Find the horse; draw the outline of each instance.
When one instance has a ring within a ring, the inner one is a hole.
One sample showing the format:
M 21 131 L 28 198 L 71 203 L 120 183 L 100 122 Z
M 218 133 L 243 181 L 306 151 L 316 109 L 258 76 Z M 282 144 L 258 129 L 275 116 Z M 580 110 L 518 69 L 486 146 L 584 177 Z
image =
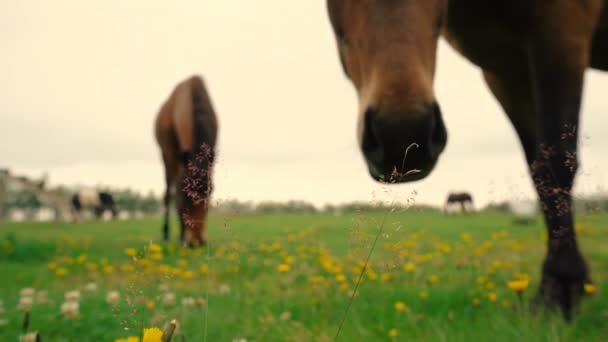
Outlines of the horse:
M 206 245 L 205 232 L 209 201 L 213 188 L 212 173 L 215 157 L 215 149 L 218 132 L 218 123 L 215 112 L 203 79 L 197 75 L 193 75 L 177 84 L 168 98 L 161 106 L 155 121 L 155 137 L 160 149 L 164 165 L 166 189 L 163 202 L 164 206 L 164 220 L 162 230 L 163 241 L 169 241 L 169 208 L 173 188 L 175 188 L 176 204 L 181 228 L 180 239 L 182 243 L 192 247 Z
M 575 234 L 571 192 L 578 165 L 578 139 L 579 117 L 585 70 L 591 68 L 608 71 L 608 7 L 605 0 L 523 0 L 501 1 L 471 0 L 378 1 L 370 0 L 327 0 L 327 10 L 343 71 L 356 90 L 359 104 L 357 129 L 359 143 L 371 177 L 381 183 L 403 183 L 423 179 L 431 173 L 447 143 L 447 133 L 433 88 L 438 40 L 443 36 L 450 46 L 480 69 L 491 92 L 500 104 L 518 135 L 535 188 L 541 203 L 548 235 L 547 251 L 542 266 L 542 277 L 534 303 L 550 308 L 559 308 L 566 320 L 570 320 L 584 293 L 584 285 L 591 282 L 589 267 L 579 248 Z
M 95 216 L 99 219 L 106 211 L 110 211 L 114 220 L 117 217 L 118 213 L 117 207 L 113 197 L 110 193 L 86 188 L 88 189 L 82 189 L 71 196 L 71 205 L 74 218 L 74 221 L 78 221 L 83 210 L 92 210 Z
M 470 210 L 473 206 L 473 199 L 471 194 L 466 192 L 462 192 L 458 193 L 450 193 L 447 198 L 444 208 L 444 213 L 448 213 L 449 209 L 454 205 L 458 205 L 461 212 L 465 213 Z

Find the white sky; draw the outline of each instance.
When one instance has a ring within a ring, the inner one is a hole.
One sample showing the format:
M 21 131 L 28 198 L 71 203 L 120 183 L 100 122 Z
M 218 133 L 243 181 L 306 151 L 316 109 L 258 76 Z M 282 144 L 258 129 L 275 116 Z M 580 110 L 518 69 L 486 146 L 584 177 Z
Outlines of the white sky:
M 304 199 L 318 203 L 373 199 L 383 188 L 370 179 L 355 141 L 356 101 L 355 92 L 342 74 L 323 1 L 297 1 L 263 0 L 234 2 L 226 1 L 193 1 L 168 2 L 137 0 L 73 1 L 0 1 L 0 166 L 10 167 L 14 172 L 38 176 L 48 170 L 51 183 L 128 186 L 139 190 L 161 192 L 164 186 L 162 168 L 152 132 L 154 114 L 177 82 L 194 72 L 205 76 L 220 121 L 219 162 L 216 172 L 216 199 L 235 198 L 246 200 Z M 437 168 L 426 180 L 390 188 L 405 196 L 416 190 L 418 202 L 440 204 L 449 190 L 464 189 L 472 191 L 479 204 L 508 197 L 526 197 L 533 193 L 516 135 L 483 82 L 479 71 L 442 42 L 439 51 L 435 88 L 449 132 L 449 142 Z M 577 185 L 578 193 L 594 192 L 606 186 L 608 135 L 608 102 L 606 96 L 608 77 L 596 72 L 588 72 L 582 122 L 582 166 Z

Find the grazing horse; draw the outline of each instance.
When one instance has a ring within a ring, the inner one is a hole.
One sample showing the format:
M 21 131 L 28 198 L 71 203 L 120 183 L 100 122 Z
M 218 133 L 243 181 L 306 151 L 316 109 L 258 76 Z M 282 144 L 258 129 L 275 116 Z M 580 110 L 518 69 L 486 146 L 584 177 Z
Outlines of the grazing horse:
M 116 218 L 118 211 L 112 195 L 108 192 L 98 191 L 94 189 L 82 189 L 73 195 L 71 199 L 71 204 L 75 222 L 79 219 L 82 210 L 92 210 L 97 218 L 100 218 L 105 211 L 110 211 L 112 214 L 112 218 Z
M 161 151 L 165 172 L 166 190 L 164 198 L 164 222 L 162 232 L 165 241 L 169 240 L 169 207 L 173 186 L 176 191 L 176 204 L 181 226 L 180 241 L 190 246 L 202 245 L 206 243 L 204 235 L 210 195 L 212 191 L 212 169 L 215 157 L 215 148 L 218 132 L 218 124 L 214 110 L 203 80 L 198 76 L 192 76 L 178 84 L 159 110 L 155 123 L 155 136 Z
M 329 17 L 337 43 L 339 56 L 345 73 L 357 90 L 359 104 L 358 139 L 371 176 L 378 181 L 399 183 L 422 179 L 432 171 L 447 142 L 447 133 L 433 88 L 438 39 L 442 35 L 454 49 L 480 68 L 487 84 L 509 118 L 519 137 L 536 190 L 540 198 L 549 238 L 540 287 L 535 302 L 551 307 L 557 304 L 568 321 L 584 292 L 584 284 L 591 281 L 587 265 L 578 247 L 575 235 L 571 191 L 578 165 L 577 150 L 579 115 L 585 72 L 587 68 L 608 70 L 608 8 L 604 0 L 531 0 L 490 1 L 484 0 L 327 0 Z
M 473 207 L 473 199 L 471 194 L 464 192 L 459 193 L 451 193 L 449 194 L 445 204 L 444 211 L 447 213 L 449 209 L 454 205 L 459 205 L 461 212 L 466 213 L 469 209 Z

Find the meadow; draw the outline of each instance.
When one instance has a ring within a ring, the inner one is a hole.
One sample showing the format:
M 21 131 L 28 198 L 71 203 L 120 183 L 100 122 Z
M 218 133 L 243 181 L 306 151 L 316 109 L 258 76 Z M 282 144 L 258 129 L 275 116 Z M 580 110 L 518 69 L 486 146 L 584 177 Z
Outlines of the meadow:
M 338 216 L 326 214 L 211 215 L 208 234 L 209 246 L 191 251 L 176 245 L 177 225 L 172 224 L 173 244 L 160 242 L 160 219 L 150 218 L 140 220 L 70 224 L 38 223 L 13 223 L 0 225 L 0 341 L 17 341 L 22 333 L 23 311 L 30 311 L 29 331 L 40 331 L 43 341 L 137 341 L 143 328 L 161 327 L 176 318 L 179 324 L 174 341 L 333 341 L 339 332 L 338 341 L 608 341 L 608 213 L 579 216 L 577 228 L 582 249 L 591 266 L 594 284 L 585 288 L 590 295 L 584 301 L 574 322 L 567 324 L 557 314 L 529 310 L 528 303 L 537 288 L 546 238 L 541 222 L 516 225 L 508 214 L 488 212 L 471 215 L 446 216 L 437 212 L 408 210 L 401 212 L 352 213 Z M 366 259 L 373 244 L 375 249 L 368 264 Z

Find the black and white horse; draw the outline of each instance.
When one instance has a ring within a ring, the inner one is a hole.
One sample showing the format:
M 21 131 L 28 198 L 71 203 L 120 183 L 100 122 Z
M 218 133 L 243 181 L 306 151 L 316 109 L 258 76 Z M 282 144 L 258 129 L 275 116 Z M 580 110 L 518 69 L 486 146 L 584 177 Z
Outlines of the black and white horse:
M 471 194 L 466 192 L 459 193 L 449 193 L 444 209 L 444 213 L 450 213 L 455 211 L 459 211 L 464 213 L 468 212 L 473 211 L 473 199 Z M 453 207 L 456 206 L 456 208 Z
M 112 218 L 116 218 L 118 211 L 114 200 L 111 194 L 107 192 L 100 191 L 93 189 L 82 189 L 73 195 L 71 201 L 75 221 L 78 220 L 83 210 L 92 210 L 96 217 L 99 218 L 107 211 L 111 211 Z

